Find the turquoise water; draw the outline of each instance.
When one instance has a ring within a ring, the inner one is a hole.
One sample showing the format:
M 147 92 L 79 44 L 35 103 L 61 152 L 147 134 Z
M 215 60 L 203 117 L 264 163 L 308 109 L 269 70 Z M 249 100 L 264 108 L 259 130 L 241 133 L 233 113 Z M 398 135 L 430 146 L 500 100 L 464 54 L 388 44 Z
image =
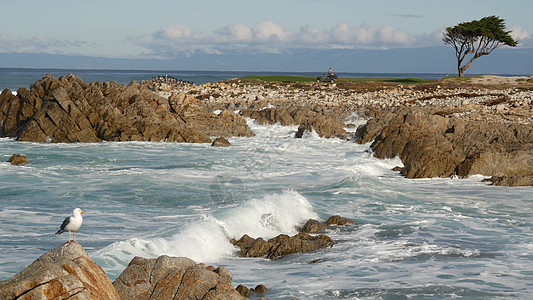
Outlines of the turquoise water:
M 310 134 L 302 139 L 294 139 L 295 127 L 259 126 L 249 122 L 257 137 L 230 139 L 232 146 L 228 148 L 214 148 L 207 145 L 168 143 L 138 143 L 56 144 L 21 143 L 6 139 L 0 139 L 0 161 L 6 161 L 13 152 L 27 155 L 32 162 L 24 167 L 0 162 L 0 280 L 9 278 L 47 251 L 66 241 L 67 235 L 54 235 L 62 221 L 77 206 L 85 211 L 84 224 L 76 236 L 79 242 L 112 279 L 116 278 L 134 256 L 155 257 L 163 254 L 189 257 L 198 262 L 225 266 L 232 271 L 234 285 L 243 284 L 252 287 L 261 283 L 269 288 L 268 299 L 428 299 L 526 299 L 533 290 L 533 245 L 531 188 L 507 188 L 487 186 L 480 178 L 407 180 L 389 169 L 402 163 L 398 160 L 377 160 L 370 155 L 368 146 L 335 139 L 326 140 Z M 294 226 L 300 225 L 309 218 L 325 219 L 334 213 L 354 219 L 356 225 L 328 229 L 327 233 L 337 242 L 333 247 L 311 253 L 292 255 L 277 260 L 238 258 L 229 240 L 246 234 L 268 238 L 281 233 L 295 234 Z
M 68 235 L 54 235 L 63 220 L 77 206 L 85 211 L 83 225 L 75 237 L 78 241 L 114 281 L 134 256 L 155 257 L 163 254 L 189 257 L 198 262 L 227 267 L 233 274 L 233 283 L 251 287 L 264 283 L 270 290 L 264 297 L 274 299 L 528 299 L 533 291 L 533 204 L 531 187 L 515 188 L 493 187 L 481 182 L 482 177 L 411 180 L 403 178 L 390 169 L 402 163 L 397 159 L 379 160 L 372 157 L 369 146 L 336 139 L 321 139 L 312 133 L 299 140 L 293 138 L 297 127 L 260 126 L 250 122 L 255 138 L 230 138 L 230 148 L 214 148 L 207 145 L 168 143 L 39 144 L 0 139 L 0 280 L 10 278 L 45 252 L 57 247 L 67 240 Z M 292 255 L 275 260 L 235 257 L 236 249 L 228 242 L 245 234 L 270 238 L 281 233 L 296 234 L 294 227 L 311 218 L 323 220 L 337 214 L 355 220 L 356 224 L 326 230 L 336 243 L 333 247 L 309 253 Z M 24 166 L 13 166 L 5 162 L 14 153 L 27 155 L 31 163 Z M 103 81 L 124 75 L 104 72 Z M 40 71 L 32 71 L 27 76 L 37 76 Z M 100 75 L 86 71 L 96 79 Z M 6 81 L 0 81 L 0 85 L 7 87 Z

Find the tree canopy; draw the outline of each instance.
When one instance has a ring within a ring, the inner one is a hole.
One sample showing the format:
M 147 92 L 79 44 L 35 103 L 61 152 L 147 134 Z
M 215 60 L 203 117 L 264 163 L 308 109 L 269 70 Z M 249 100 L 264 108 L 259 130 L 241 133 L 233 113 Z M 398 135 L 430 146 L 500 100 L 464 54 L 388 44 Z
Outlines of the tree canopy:
M 502 45 L 516 47 L 518 42 L 513 39 L 510 34 L 511 31 L 506 31 L 505 20 L 495 16 L 489 16 L 481 19 L 468 22 L 464 22 L 454 26 L 446 28 L 443 35 L 443 39 L 444 43 L 453 46 L 455 49 L 458 62 L 458 75 L 463 77 L 465 71 L 469 68 L 474 60 L 484 55 L 488 55 L 495 49 Z M 473 54 L 465 65 L 463 63 L 469 54 Z

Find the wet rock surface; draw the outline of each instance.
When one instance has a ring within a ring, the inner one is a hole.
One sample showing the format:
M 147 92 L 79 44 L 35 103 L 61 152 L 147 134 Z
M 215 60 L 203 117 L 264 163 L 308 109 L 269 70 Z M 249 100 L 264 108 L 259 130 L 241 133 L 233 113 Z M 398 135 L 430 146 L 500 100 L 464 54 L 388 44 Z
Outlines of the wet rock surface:
M 354 224 L 353 220 L 336 215 L 328 218 L 327 222 L 321 222 L 314 219 L 309 219 L 302 227 L 298 228 L 299 233 L 293 236 L 282 234 L 268 240 L 266 240 L 261 237 L 253 238 L 245 234 L 239 240 L 233 239 L 230 242 L 241 249 L 236 253 L 243 257 L 264 257 L 273 259 L 290 254 L 297 253 L 304 253 L 332 246 L 336 243 L 330 237 L 324 234 L 312 235 L 308 233 L 315 233 L 324 232 L 328 226 L 344 226 L 350 224 Z
M 7 162 L 11 163 L 13 165 L 23 165 L 29 163 L 29 159 L 26 156 L 18 154 L 13 154 L 8 160 Z
M 312 236 L 305 232 L 301 232 L 293 236 L 291 236 L 284 234 L 279 235 L 267 241 L 260 237 L 255 239 L 245 235 L 238 240 L 232 239 L 232 243 L 241 249 L 237 254 L 243 257 L 265 257 L 271 259 L 273 259 L 290 254 L 308 252 L 324 248 L 334 245 L 333 239 L 325 235 L 318 235 Z
M 222 137 L 217 137 L 219 138 L 214 139 L 211 145 L 215 147 L 227 147 L 231 145 L 231 144 L 226 138 Z

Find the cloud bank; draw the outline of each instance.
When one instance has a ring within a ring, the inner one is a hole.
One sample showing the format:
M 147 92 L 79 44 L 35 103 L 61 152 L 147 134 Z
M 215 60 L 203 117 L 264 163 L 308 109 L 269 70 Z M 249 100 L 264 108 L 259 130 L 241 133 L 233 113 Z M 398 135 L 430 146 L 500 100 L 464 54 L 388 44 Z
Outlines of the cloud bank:
M 0 52 L 32 53 L 64 54 L 66 49 L 72 50 L 73 49 L 78 49 L 95 48 L 97 47 L 96 43 L 86 42 L 86 41 L 63 39 L 65 40 L 57 39 L 51 39 L 40 35 L 29 38 L 13 38 L 12 36 L 5 34 L 0 34 Z
M 264 21 L 252 27 L 241 24 L 230 25 L 216 30 L 211 33 L 200 32 L 180 24 L 165 26 L 153 34 L 129 38 L 129 42 L 147 49 L 149 51 L 145 55 L 165 58 L 181 56 L 189 56 L 201 53 L 209 54 L 252 53 L 287 53 L 294 49 L 385 49 L 433 46 L 442 44 L 440 30 L 430 34 L 418 35 L 413 35 L 391 25 L 382 26 L 368 25 L 362 25 L 358 27 L 352 27 L 345 23 L 340 23 L 329 29 L 323 29 L 306 26 L 301 27 L 298 31 L 291 31 L 271 21 Z
M 127 57 L 134 56 L 148 58 L 167 58 L 188 57 L 199 54 L 237 55 L 242 54 L 263 54 L 267 53 L 280 54 L 289 54 L 302 49 L 316 50 L 347 49 L 373 50 L 382 49 L 417 48 L 442 45 L 442 28 L 431 33 L 415 35 L 391 25 L 380 26 L 365 24 L 358 26 L 351 26 L 346 23 L 339 23 L 328 29 L 317 28 L 306 25 L 295 31 L 287 29 L 271 21 L 264 21 L 252 26 L 241 24 L 228 25 L 210 32 L 202 32 L 180 24 L 165 26 L 152 33 L 124 38 L 117 36 L 117 44 L 126 47 L 134 45 L 138 47 L 138 55 L 129 53 Z M 94 55 L 103 49 L 97 43 L 80 40 L 49 38 L 40 35 L 29 38 L 17 38 L 4 34 L 0 34 L 0 53 L 39 53 L 77 55 Z M 533 40 L 528 32 L 520 26 L 510 27 L 512 37 L 519 41 L 519 47 L 533 47 Z M 116 49 L 113 57 L 121 57 L 120 49 Z

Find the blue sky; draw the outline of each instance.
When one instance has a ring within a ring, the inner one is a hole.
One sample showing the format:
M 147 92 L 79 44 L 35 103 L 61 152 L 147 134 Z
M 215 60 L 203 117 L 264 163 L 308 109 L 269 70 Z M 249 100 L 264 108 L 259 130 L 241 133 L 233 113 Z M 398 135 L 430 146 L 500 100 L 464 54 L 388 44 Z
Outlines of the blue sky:
M 120 58 L 165 58 L 188 57 L 200 54 L 214 54 L 287 53 L 295 49 L 382 49 L 413 48 L 442 45 L 441 32 L 447 26 L 496 14 L 506 20 L 507 27 L 520 42 L 520 47 L 533 47 L 533 0 L 448 0 L 444 1 L 428 0 L 374 0 L 370 1 L 324 0 L 237 0 L 139 1 L 107 0 L 79 1 L 52 0 L 48 1 L 20 0 L 16 1 L 3 1 L 0 22 L 0 53 L 45 53 Z

